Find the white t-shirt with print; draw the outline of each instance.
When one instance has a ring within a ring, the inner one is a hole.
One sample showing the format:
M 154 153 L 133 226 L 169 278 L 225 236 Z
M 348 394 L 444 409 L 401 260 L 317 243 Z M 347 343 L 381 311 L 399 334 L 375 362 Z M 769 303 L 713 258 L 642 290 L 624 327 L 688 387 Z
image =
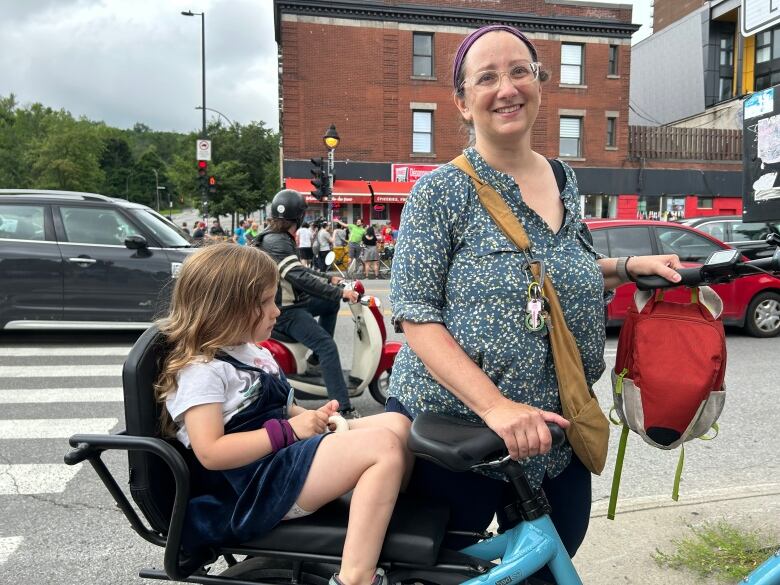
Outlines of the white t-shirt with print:
M 227 424 L 236 414 L 252 403 L 260 391 L 260 376 L 258 372 L 237 369 L 228 363 L 217 359 L 209 361 L 202 360 L 189 363 L 177 373 L 177 389 L 166 398 L 166 406 L 177 427 L 177 437 L 182 444 L 189 448 L 190 444 L 189 436 L 184 425 L 184 412 L 197 405 L 216 403 L 222 403 L 223 423 Z M 279 375 L 279 367 L 268 350 L 248 343 L 243 345 L 224 347 L 222 350 L 242 363 L 259 368 L 274 375 Z
M 311 248 L 312 244 L 312 235 L 311 231 L 307 228 L 302 229 L 298 230 L 299 242 L 299 248 Z

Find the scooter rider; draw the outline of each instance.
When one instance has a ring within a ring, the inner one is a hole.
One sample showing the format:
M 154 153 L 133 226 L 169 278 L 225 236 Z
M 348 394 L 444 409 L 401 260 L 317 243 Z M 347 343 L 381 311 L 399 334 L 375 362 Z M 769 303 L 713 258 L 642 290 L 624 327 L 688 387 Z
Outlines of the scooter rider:
M 256 237 L 255 245 L 270 255 L 277 263 L 280 278 L 275 301 L 281 312 L 273 329 L 296 340 L 312 350 L 318 360 L 329 398 L 338 400 L 340 413 L 354 416 L 354 409 L 351 404 L 341 365 L 337 346 L 333 337 L 341 299 L 356 303 L 359 299 L 358 293 L 336 286 L 342 279 L 338 277 L 331 277 L 303 266 L 300 260 L 294 237 L 302 223 L 306 207 L 304 197 L 295 190 L 285 189 L 276 194 L 271 203 L 271 217 L 268 227 Z M 316 364 L 310 356 L 310 364 Z M 319 316 L 319 325 L 314 318 Z

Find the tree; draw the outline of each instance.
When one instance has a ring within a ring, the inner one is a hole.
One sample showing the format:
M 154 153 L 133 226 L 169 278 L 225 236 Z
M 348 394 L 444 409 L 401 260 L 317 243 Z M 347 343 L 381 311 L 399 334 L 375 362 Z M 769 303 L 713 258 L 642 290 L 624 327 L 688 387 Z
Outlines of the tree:
M 133 176 L 131 180 L 132 190 L 131 200 L 144 204 L 157 209 L 157 196 L 156 189 L 157 185 L 170 188 L 166 165 L 157 152 L 156 148 L 152 146 L 136 161 L 133 171 Z M 161 192 L 161 206 L 167 203 L 167 193 Z M 157 170 L 157 177 L 154 175 Z
M 101 192 L 107 195 L 129 199 L 130 180 L 133 176 L 134 162 L 129 144 L 121 135 L 117 134 L 106 139 L 104 149 L 100 161 L 100 166 L 105 175 L 104 186 Z

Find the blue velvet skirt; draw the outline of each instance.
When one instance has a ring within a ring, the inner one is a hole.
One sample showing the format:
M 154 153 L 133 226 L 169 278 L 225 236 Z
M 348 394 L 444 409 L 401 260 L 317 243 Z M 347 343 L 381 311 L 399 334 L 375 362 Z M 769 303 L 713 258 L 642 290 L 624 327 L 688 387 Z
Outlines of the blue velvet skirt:
M 237 544 L 260 537 L 274 528 L 295 503 L 302 489 L 320 441 L 327 435 L 321 435 L 302 440 L 243 467 L 228 470 L 214 471 L 203 468 L 193 454 L 188 461 L 191 473 L 191 498 L 188 505 L 182 546 L 191 553 L 206 547 L 227 544 Z M 284 417 L 290 389 L 286 380 L 261 371 L 261 390 L 256 400 L 232 418 L 225 427 L 225 433 L 259 430 L 268 419 Z

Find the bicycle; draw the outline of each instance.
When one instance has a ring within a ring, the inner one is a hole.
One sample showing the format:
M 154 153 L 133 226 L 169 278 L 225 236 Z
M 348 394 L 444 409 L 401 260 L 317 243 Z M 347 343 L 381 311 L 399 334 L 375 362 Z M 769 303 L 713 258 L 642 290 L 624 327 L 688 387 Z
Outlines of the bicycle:
M 159 433 L 159 404 L 155 401 L 153 388 L 166 347 L 164 340 L 151 329 L 137 340 L 123 368 L 126 430 L 116 435 L 74 435 L 68 440 L 73 449 L 64 456 L 68 466 L 89 461 L 136 532 L 147 541 L 164 548 L 164 570 L 142 569 L 138 574 L 143 578 L 184 581 L 206 585 L 247 585 L 255 583 L 326 585 L 330 576 L 337 571 L 346 530 L 348 499 L 341 498 L 307 517 L 280 524 L 269 533 L 251 542 L 226 544 L 187 555 L 180 548 L 190 487 L 190 476 L 187 459 L 194 456 L 174 440 L 164 440 Z M 517 493 L 514 508 L 521 522 L 502 534 L 466 533 L 480 541 L 458 551 L 443 548 L 449 512 L 442 502 L 417 500 L 401 493 L 387 533 L 379 565 L 385 570 L 390 584 L 424 583 L 434 585 L 498 585 L 543 584 L 532 575 L 546 565 L 559 585 L 583 585 L 549 516 L 550 508 L 542 490 L 531 489 L 520 463 L 509 459 L 503 440 L 485 425 L 434 414 L 422 414 L 413 421 L 409 447 L 417 456 L 458 472 L 489 468 L 503 472 Z M 721 250 L 713 253 L 703 267 L 679 269 L 682 284 L 688 286 L 726 282 L 743 275 L 780 270 L 780 247 L 771 258 L 741 262 L 738 250 Z M 103 452 L 114 449 L 128 451 L 130 493 L 147 524 L 143 521 L 101 458 Z M 776 585 L 780 580 L 780 550 L 741 582 L 750 585 Z M 650 289 L 680 286 L 658 277 L 637 277 L 637 288 Z M 554 445 L 562 444 L 565 435 L 558 426 L 549 425 Z M 229 566 L 217 574 L 212 564 L 221 556 Z M 771 243 L 780 246 L 780 236 Z

